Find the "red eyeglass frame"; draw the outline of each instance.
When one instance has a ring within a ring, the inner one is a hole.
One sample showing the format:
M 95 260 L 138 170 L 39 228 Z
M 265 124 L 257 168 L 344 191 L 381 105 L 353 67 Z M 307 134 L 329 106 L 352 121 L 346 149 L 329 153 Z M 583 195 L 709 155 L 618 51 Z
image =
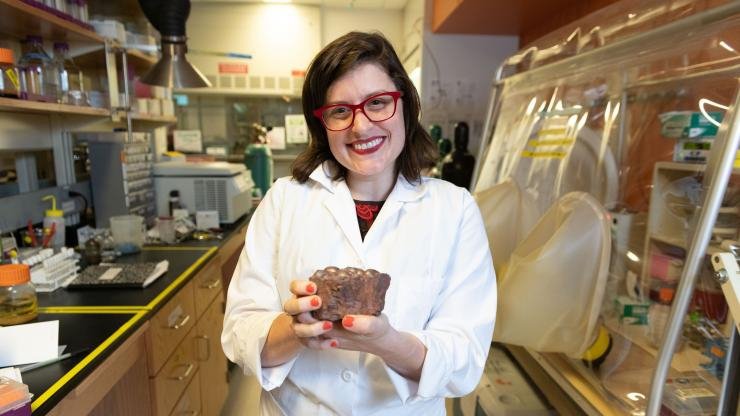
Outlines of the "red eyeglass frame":
M 357 108 L 372 122 L 380 122 L 385 121 L 391 118 L 395 115 L 397 108 L 397 100 L 404 95 L 402 91 L 389 91 L 376 94 L 371 96 L 357 104 L 334 104 L 320 107 L 314 110 L 313 111 L 313 115 L 320 120 L 322 124 L 327 130 L 334 131 L 343 131 L 353 126 Z M 389 95 L 393 97 L 394 101 L 394 111 L 388 118 L 376 121 L 371 119 L 364 110 L 364 105 L 369 101 L 382 95 Z M 338 130 L 330 129 L 323 118 L 324 111 L 334 107 L 349 107 L 352 112 L 352 119 L 350 123 L 347 127 Z

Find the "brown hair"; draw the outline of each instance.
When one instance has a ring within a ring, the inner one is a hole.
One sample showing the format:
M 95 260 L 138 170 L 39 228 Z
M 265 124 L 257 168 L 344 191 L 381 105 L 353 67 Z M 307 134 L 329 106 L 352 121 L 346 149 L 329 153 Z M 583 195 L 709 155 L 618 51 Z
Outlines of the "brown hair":
M 307 149 L 298 156 L 291 166 L 293 177 L 301 183 L 306 182 L 313 171 L 325 161 L 330 160 L 335 166 L 333 179 L 346 178 L 347 169 L 337 162 L 330 149 L 326 131 L 320 120 L 313 115 L 313 110 L 324 105 L 327 91 L 333 82 L 359 65 L 370 62 L 378 64 L 386 71 L 398 90 L 403 92 L 403 111 L 406 137 L 403 149 L 396 161 L 396 172 L 400 172 L 408 181 L 420 181 L 422 169 L 433 167 L 438 156 L 436 147 L 428 133 L 424 130 L 419 121 L 420 101 L 418 94 L 392 46 L 386 38 L 377 33 L 350 32 L 332 42 L 320 51 L 309 66 L 302 92 L 302 101 L 303 111 L 311 137 Z

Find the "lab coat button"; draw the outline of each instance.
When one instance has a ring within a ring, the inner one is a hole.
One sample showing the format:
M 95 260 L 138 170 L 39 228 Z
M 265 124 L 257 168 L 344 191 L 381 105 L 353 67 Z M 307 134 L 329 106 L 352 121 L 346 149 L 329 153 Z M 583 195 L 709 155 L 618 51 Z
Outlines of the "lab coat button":
M 341 372 L 341 378 L 346 382 L 350 382 L 353 378 L 353 374 L 350 370 L 346 370 L 346 369 Z

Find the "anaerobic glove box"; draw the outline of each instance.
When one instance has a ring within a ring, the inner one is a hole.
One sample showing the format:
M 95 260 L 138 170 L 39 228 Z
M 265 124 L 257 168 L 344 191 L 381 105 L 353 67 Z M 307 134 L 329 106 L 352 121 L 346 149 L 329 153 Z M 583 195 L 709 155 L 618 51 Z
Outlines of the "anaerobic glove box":
M 155 163 L 153 171 L 158 215 L 170 215 L 169 208 L 170 191 L 179 190 L 180 205 L 192 215 L 197 211 L 219 211 L 219 223 L 232 223 L 248 212 L 251 205 L 251 195 L 254 184 L 249 170 L 242 164 L 235 164 L 223 162 L 214 162 L 198 163 L 174 161 Z

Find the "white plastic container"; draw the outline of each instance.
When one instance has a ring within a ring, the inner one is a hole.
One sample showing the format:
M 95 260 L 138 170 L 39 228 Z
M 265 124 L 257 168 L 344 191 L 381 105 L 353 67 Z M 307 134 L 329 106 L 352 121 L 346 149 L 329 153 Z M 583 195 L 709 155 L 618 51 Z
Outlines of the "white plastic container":
M 52 200 L 52 208 L 45 211 L 45 216 L 43 220 L 44 233 L 45 237 L 49 233 L 53 233 L 48 244 L 49 247 L 58 248 L 64 247 L 65 243 L 65 220 L 63 211 L 56 208 L 56 199 L 53 195 L 49 195 L 42 198 L 43 201 Z
M 29 392 L 28 386 L 6 377 L 0 376 L 0 415 L 21 416 L 31 415 L 31 400 L 32 396 Z

